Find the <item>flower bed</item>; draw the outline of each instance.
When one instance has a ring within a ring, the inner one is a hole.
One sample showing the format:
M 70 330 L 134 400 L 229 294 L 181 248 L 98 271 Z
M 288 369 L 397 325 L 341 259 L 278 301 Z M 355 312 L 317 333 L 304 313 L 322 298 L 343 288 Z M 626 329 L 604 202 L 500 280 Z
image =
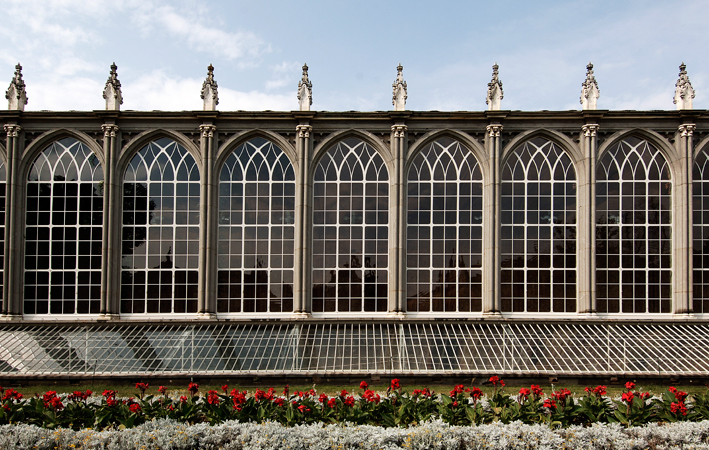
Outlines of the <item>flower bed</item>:
M 306 392 L 289 392 L 288 385 L 279 396 L 273 388 L 264 391 L 257 389 L 252 395 L 223 385 L 222 392 L 211 390 L 201 397 L 198 384 L 190 383 L 186 395 L 174 396 L 161 386 L 158 396 L 146 395 L 147 383 L 136 383 L 136 397 L 119 398 L 116 392 L 107 390 L 99 397 L 86 390 L 60 395 L 53 391 L 27 399 L 13 389 L 0 389 L 0 448 L 82 449 L 233 449 L 250 448 L 375 449 L 416 448 L 424 449 L 591 448 L 605 449 L 658 448 L 709 448 L 709 395 L 696 395 L 689 401 L 688 394 L 672 387 L 659 397 L 636 391 L 634 383 L 627 383 L 623 394 L 617 399 L 607 398 L 605 385 L 585 389 L 586 395 L 575 399 L 566 388 L 546 394 L 541 387 L 533 385 L 512 395 L 505 394 L 505 382 L 496 376 L 490 378 L 494 393 L 487 398 L 479 388 L 459 385 L 447 394 L 438 394 L 428 389 L 404 392 L 398 379 L 393 380 L 387 392 L 376 393 L 363 381 L 357 394 L 344 391 L 333 397 L 310 390 Z

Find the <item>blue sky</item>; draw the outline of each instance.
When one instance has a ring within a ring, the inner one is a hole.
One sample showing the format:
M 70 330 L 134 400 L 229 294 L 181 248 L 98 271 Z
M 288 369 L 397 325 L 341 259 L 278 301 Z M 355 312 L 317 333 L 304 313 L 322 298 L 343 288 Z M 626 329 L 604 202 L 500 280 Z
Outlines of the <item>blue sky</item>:
M 706 109 L 709 85 L 709 34 L 704 31 L 709 6 L 703 1 L 477 1 L 279 1 L 45 0 L 3 0 L 6 19 L 0 25 L 0 80 L 9 85 L 16 63 L 21 61 L 29 99 L 26 110 L 103 110 L 102 90 L 112 62 L 116 62 L 123 89 L 123 110 L 201 110 L 199 94 L 208 64 L 213 63 L 220 96 L 219 110 L 289 110 L 297 108 L 296 89 L 304 61 L 310 66 L 314 110 L 348 111 L 391 110 L 391 85 L 401 62 L 408 87 L 407 110 L 484 110 L 486 89 L 494 62 L 498 62 L 504 89 L 503 110 L 557 110 L 580 109 L 579 96 L 587 62 L 592 61 L 600 89 L 599 109 L 625 110 L 675 109 L 672 100 L 680 62 L 685 62 L 696 94 L 694 109 Z

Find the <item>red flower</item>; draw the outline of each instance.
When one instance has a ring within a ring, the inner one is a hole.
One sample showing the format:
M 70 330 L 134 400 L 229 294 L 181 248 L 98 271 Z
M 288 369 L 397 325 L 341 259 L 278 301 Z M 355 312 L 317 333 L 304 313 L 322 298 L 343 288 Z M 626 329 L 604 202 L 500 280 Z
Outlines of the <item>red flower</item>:
M 635 383 L 631 382 L 626 382 L 625 387 L 626 389 L 631 390 L 635 388 Z
M 319 401 L 320 403 L 324 403 L 328 401 L 328 396 L 324 393 L 319 396 Z
M 106 399 L 106 402 L 109 407 L 112 407 L 118 405 L 118 401 L 114 400 L 116 399 L 112 397 L 110 397 Z
M 136 403 L 134 403 L 130 405 L 129 408 L 131 412 L 137 414 L 141 409 L 140 405 Z
M 543 389 L 538 385 L 531 385 L 531 387 L 530 388 L 535 397 L 540 397 L 544 395 Z
M 160 394 L 167 395 L 167 388 L 164 386 L 159 386 L 158 390 Z
M 392 390 L 396 390 L 400 389 L 400 380 L 398 379 L 393 379 L 391 382 L 391 388 Z
M 222 388 L 223 392 L 226 394 L 228 390 L 228 385 L 223 385 Z
M 505 385 L 504 381 L 502 380 L 497 376 L 491 376 L 489 380 L 495 387 L 499 385 L 502 387 L 506 386 Z
M 283 392 L 282 394 L 287 397 L 288 395 L 289 397 L 289 385 L 285 385 L 284 390 L 283 388 Z
M 684 403 L 685 402 L 674 402 L 672 403 L 671 404 L 671 412 L 676 415 L 680 414 L 684 416 L 686 416 L 687 412 L 687 409 Z
M 191 382 L 188 386 L 188 392 L 193 396 L 198 392 L 199 386 L 197 383 Z
M 366 381 L 362 381 L 360 384 L 360 389 L 365 390 L 368 388 L 368 383 Z
M 458 406 L 458 402 L 456 401 L 455 400 L 452 404 L 452 407 L 455 408 Z
M 519 396 L 521 400 L 523 398 L 524 400 L 528 399 L 528 398 L 531 393 L 531 392 L 529 389 L 523 388 L 519 390 Z
M 675 397 L 678 402 L 683 402 L 686 398 L 688 395 L 686 392 L 680 391 L 674 387 L 671 386 L 669 389 L 670 392 L 674 394 Z
M 483 394 L 483 391 L 480 389 L 476 387 L 473 387 L 470 393 L 470 395 L 474 400 L 475 403 Z
M 452 397 L 464 392 L 464 385 L 460 384 L 461 385 L 456 385 L 452 391 L 450 391 L 450 396 Z
M 627 403 L 630 404 L 631 404 L 634 398 L 634 394 L 632 392 L 628 392 L 623 394 L 622 395 L 622 400 Z
M 141 391 L 141 392 L 145 392 L 148 389 L 149 385 L 150 384 L 146 383 L 138 382 L 140 383 L 136 383 L 136 389 L 142 390 Z
M 220 403 L 220 399 L 217 391 L 213 390 L 209 390 L 208 393 L 207 398 L 207 402 L 212 405 L 217 405 Z
M 328 407 L 333 408 L 335 408 L 337 404 L 337 402 L 335 398 L 331 398 L 327 403 Z
M 275 404 L 280 407 L 281 407 L 285 404 L 284 399 L 279 397 L 274 400 L 274 404 Z
M 601 396 L 606 395 L 607 391 L 607 390 L 606 386 L 600 385 L 593 389 L 593 393 L 600 397 Z
M 4 392 L 5 393 L 2 399 L 2 401 L 11 400 L 20 400 L 23 398 L 23 394 L 20 393 L 11 388 Z M 0 391 L 1 394 L 3 392 L 1 391 Z
M 182 404 L 183 402 L 183 404 L 187 402 L 187 397 L 185 396 L 180 396 L 180 399 L 179 399 Z
M 63 405 L 60 398 L 57 395 L 56 391 L 47 391 L 43 396 L 43 400 L 45 408 L 53 409 L 57 411 L 63 409 Z
M 377 403 L 377 405 L 380 401 L 380 396 L 373 391 L 368 389 L 364 392 L 363 397 L 366 401 L 371 402 Z
M 340 396 L 344 398 L 345 397 L 348 395 L 348 391 L 343 389 L 340 394 Z
M 564 405 L 565 405 L 565 399 L 571 395 L 571 392 L 567 389 L 561 389 L 561 390 L 553 392 L 552 397 L 557 400 Z
M 555 400 L 550 399 L 546 399 L 543 404 L 543 408 L 544 407 L 551 409 L 556 409 L 557 407 Z
M 116 392 L 111 390 L 105 390 L 102 395 L 106 398 L 115 398 L 116 394 Z
M 355 401 L 353 396 L 348 396 L 344 402 L 345 405 L 350 407 L 354 406 Z

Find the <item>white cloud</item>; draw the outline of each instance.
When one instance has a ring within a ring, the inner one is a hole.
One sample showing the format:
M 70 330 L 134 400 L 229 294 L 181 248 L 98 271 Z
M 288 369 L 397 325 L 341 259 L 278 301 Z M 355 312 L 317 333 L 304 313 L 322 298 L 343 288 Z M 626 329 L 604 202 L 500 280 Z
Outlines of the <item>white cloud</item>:
M 265 85 L 266 90 L 274 90 L 290 86 L 292 91 L 296 92 L 297 81 L 294 85 L 294 80 L 300 80 L 297 74 L 301 73 L 301 65 L 297 62 L 283 62 L 271 67 L 271 71 L 272 75 Z
M 26 109 L 31 111 L 44 110 L 52 110 L 56 111 L 73 110 L 89 111 L 104 108 L 105 104 L 102 95 L 104 85 L 92 79 L 80 77 L 73 78 L 26 79 L 28 100 Z
M 133 82 L 123 85 L 124 110 L 165 110 L 169 111 L 192 110 L 200 110 L 203 106 L 200 96 L 202 80 L 187 78 L 174 78 L 169 76 L 162 71 L 157 70 L 141 77 Z M 298 106 L 294 96 L 275 95 L 257 91 L 243 92 L 225 88 L 219 88 L 219 110 L 252 110 L 256 111 L 265 110 L 292 110 Z
M 236 60 L 241 65 L 250 65 L 259 59 L 262 55 L 271 51 L 271 47 L 255 34 L 247 31 L 230 32 L 217 28 L 203 17 L 181 13 L 171 5 L 155 5 L 148 2 L 137 5 L 133 12 L 133 19 L 145 35 L 150 35 L 157 30 L 166 32 L 172 36 L 184 41 L 191 48 L 195 50 L 232 61 Z

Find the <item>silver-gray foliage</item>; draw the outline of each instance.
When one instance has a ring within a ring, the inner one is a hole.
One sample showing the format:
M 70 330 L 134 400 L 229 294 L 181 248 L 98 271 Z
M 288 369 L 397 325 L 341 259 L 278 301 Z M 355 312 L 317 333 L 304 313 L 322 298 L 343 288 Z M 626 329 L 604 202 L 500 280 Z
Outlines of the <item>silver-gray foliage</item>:
M 439 421 L 433 421 L 406 428 L 384 428 L 372 426 L 312 424 L 288 427 L 272 422 L 256 423 L 243 423 L 229 421 L 217 426 L 205 424 L 187 425 L 162 418 L 130 429 L 113 429 L 101 431 L 88 429 L 77 431 L 66 429 L 49 430 L 30 425 L 5 425 L 0 427 L 0 448 L 7 450 L 16 449 L 54 450 L 71 448 L 113 450 L 143 449 L 147 450 L 238 449 L 311 449 L 316 450 L 345 449 L 433 449 L 437 450 L 452 449 L 584 449 L 623 450 L 652 448 L 657 449 L 709 449 L 709 420 L 697 423 L 687 422 L 660 425 L 654 424 L 626 429 L 617 424 L 606 425 L 596 424 L 590 427 L 577 426 L 555 430 L 543 425 L 527 425 L 517 422 L 506 425 L 499 423 L 469 427 L 451 426 Z

